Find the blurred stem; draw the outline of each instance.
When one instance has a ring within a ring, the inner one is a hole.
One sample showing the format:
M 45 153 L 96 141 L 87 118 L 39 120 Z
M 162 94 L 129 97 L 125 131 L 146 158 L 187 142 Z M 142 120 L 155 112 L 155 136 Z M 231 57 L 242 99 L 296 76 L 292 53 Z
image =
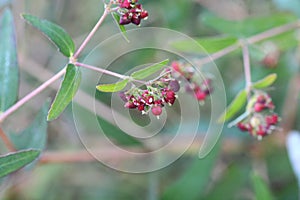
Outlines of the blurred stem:
M 15 147 L 14 146 L 3 130 L 0 126 L 0 136 L 8 150 L 11 151 L 16 151 Z
M 293 30 L 297 28 L 300 28 L 300 20 L 280 26 L 273 28 L 263 32 L 250 37 L 242 40 L 246 41 L 246 44 L 251 45 L 249 44 L 254 44 L 263 40 L 279 35 L 288 31 Z M 209 56 L 197 60 L 196 63 L 201 66 L 202 65 L 210 63 L 234 51 L 240 48 L 241 46 L 240 44 L 244 42 L 242 41 L 238 41 L 237 43 L 229 46 L 219 51 L 209 55 Z
M 248 94 L 249 95 L 252 83 L 251 78 L 251 71 L 250 60 L 250 56 L 248 47 L 247 43 L 244 43 L 242 46 L 243 58 L 244 70 L 246 82 L 246 90 Z

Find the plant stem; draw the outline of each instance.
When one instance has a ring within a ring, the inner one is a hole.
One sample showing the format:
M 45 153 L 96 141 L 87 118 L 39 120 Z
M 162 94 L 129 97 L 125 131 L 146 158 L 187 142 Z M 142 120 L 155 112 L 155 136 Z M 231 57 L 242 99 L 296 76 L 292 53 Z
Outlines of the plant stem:
M 129 76 L 122 75 L 115 72 L 114 72 L 100 68 L 93 66 L 82 63 L 77 62 L 73 64 L 77 65 L 75 66 L 82 67 L 95 71 L 105 74 L 119 78 L 124 80 L 130 78 Z
M 47 81 L 45 82 L 37 88 L 28 94 L 11 107 L 3 113 L 0 116 L 0 123 L 2 123 L 7 117 L 13 113 L 30 100 L 37 95 L 46 89 L 47 87 L 60 78 L 65 74 L 66 70 L 66 68 L 63 68 L 63 69 Z
M 248 46 L 247 42 L 246 44 L 245 42 L 242 46 L 243 57 L 244 69 L 245 76 L 246 82 L 246 89 L 248 94 L 249 94 L 251 87 L 252 83 L 251 78 L 251 73 L 250 60 L 250 56 Z
M 196 64 L 200 65 L 200 66 L 205 64 L 210 63 L 230 53 L 240 48 L 242 46 L 239 44 L 246 40 L 247 45 L 254 44 L 263 40 L 279 35 L 288 31 L 290 31 L 300 27 L 300 20 L 298 20 L 298 21 L 287 24 L 273 28 L 245 39 L 242 40 L 244 41 L 239 41 L 235 44 L 229 46 L 206 57 L 196 60 Z
M 14 146 L 3 130 L 0 126 L 0 136 L 8 150 L 11 151 L 16 151 L 15 147 Z
M 84 49 L 88 43 L 95 34 L 104 21 L 107 16 L 110 12 L 110 8 L 111 4 L 110 2 L 105 8 L 104 12 L 100 19 L 99 19 L 97 23 L 92 30 L 88 35 L 76 52 L 73 57 L 73 59 L 74 59 L 78 58 L 80 54 Z

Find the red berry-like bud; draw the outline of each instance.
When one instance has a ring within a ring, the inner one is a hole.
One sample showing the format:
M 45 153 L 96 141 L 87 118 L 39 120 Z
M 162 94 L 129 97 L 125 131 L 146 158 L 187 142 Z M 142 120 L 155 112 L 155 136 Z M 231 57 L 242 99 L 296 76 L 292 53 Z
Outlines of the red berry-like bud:
M 164 98 L 167 103 L 169 103 L 173 105 L 176 99 L 175 94 L 172 90 L 167 90 L 165 94 L 165 98 Z
M 154 105 L 151 109 L 152 113 L 153 113 L 153 115 L 157 116 L 161 115 L 162 111 L 162 107 L 158 105 Z
M 200 90 L 196 90 L 195 95 L 195 96 L 198 101 L 202 101 L 206 99 L 207 94 L 203 91 L 202 91 L 199 89 Z
M 178 81 L 176 80 L 172 80 L 171 82 L 170 80 L 169 86 L 172 91 L 177 92 L 180 90 L 180 85 Z
M 265 128 L 261 125 L 258 127 L 257 134 L 257 135 L 262 136 L 266 136 L 267 134 L 267 132 Z
M 140 15 L 142 19 L 144 19 L 148 17 L 148 12 L 146 11 L 142 11 Z
M 154 97 L 152 96 L 146 96 L 145 99 L 146 104 L 149 105 L 153 104 L 154 102 Z
M 274 115 L 268 116 L 267 115 L 265 119 L 268 126 L 272 125 L 276 125 L 278 122 L 278 115 L 276 114 L 272 114 Z
M 261 95 L 257 97 L 256 102 L 259 103 L 264 104 L 266 101 L 266 97 L 263 95 Z
M 245 124 L 241 122 L 240 121 L 237 125 L 238 128 L 242 131 L 248 131 L 249 130 L 249 126 L 248 126 Z
M 264 110 L 265 109 L 265 105 L 260 103 L 255 103 L 254 107 L 254 111 L 256 112 L 260 112 Z
M 140 111 L 144 111 L 145 107 L 145 105 L 144 104 L 140 104 L 138 107 L 139 112 Z
M 123 8 L 130 9 L 131 7 L 130 1 L 126 0 L 125 0 L 120 4 L 120 8 Z
M 131 21 L 130 17 L 129 19 L 129 15 L 130 14 L 126 13 L 125 14 L 121 16 L 119 23 L 121 25 L 125 25 L 130 23 Z
M 131 22 L 136 25 L 139 25 L 141 21 L 141 18 L 137 15 L 139 14 L 133 14 L 132 19 L 131 17 Z
M 131 109 L 135 109 L 137 106 L 132 102 L 126 102 L 124 107 Z
M 172 65 L 173 70 L 177 72 L 182 73 L 181 68 L 180 70 L 180 66 L 178 62 L 172 62 L 171 67 Z

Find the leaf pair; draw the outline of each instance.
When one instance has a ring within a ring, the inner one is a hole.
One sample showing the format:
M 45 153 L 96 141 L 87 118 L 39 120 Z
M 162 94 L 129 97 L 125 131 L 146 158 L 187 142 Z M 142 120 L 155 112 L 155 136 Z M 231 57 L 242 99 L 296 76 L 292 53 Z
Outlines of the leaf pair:
M 234 99 L 231 104 L 227 107 L 226 111 L 221 115 L 218 121 L 221 123 L 229 120 L 241 110 L 247 101 L 247 95 L 248 95 L 246 90 L 243 90 L 238 93 L 238 94 Z M 261 80 L 258 81 L 252 84 L 252 88 L 255 89 L 262 89 L 266 88 L 270 86 L 275 82 L 277 78 L 277 74 L 271 74 Z
M 99 85 L 96 87 L 99 91 L 104 92 L 117 92 L 123 90 L 127 85 L 130 81 L 138 80 L 142 80 L 146 78 L 163 69 L 169 63 L 169 59 L 167 59 L 163 61 L 149 66 L 143 69 L 136 71 L 131 74 L 131 76 L 126 79 L 116 83 L 110 84 L 103 84 Z
M 63 111 L 72 100 L 76 93 L 79 87 L 81 80 L 81 73 L 79 68 L 72 64 L 68 64 L 66 67 L 66 72 L 63 80 L 61 84 L 60 88 L 50 109 L 47 117 L 48 121 L 56 119 Z M 23 14 L 22 17 L 31 25 L 36 28 L 48 37 L 54 44 L 63 55 L 67 57 L 72 57 L 75 51 L 75 46 L 73 41 L 71 37 L 64 29 L 57 25 L 53 23 L 46 20 L 39 19 L 39 18 L 32 15 L 27 14 Z

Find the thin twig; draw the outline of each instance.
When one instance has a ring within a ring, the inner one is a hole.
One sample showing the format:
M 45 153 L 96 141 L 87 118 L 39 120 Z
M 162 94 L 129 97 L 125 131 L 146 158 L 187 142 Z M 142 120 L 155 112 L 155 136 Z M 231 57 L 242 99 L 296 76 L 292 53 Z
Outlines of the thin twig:
M 0 126 L 0 136 L 8 150 L 11 151 L 16 151 L 15 147 L 14 146 L 3 130 Z
M 106 6 L 103 14 L 97 23 L 92 30 L 88 35 L 76 52 L 73 57 L 73 59 L 74 59 L 78 58 L 80 54 L 84 49 L 87 45 L 88 43 L 95 34 L 104 21 L 107 16 L 110 12 L 110 10 L 111 2 L 110 4 Z
M 248 46 L 248 44 L 244 43 L 242 46 L 243 57 L 244 69 L 245 76 L 246 82 L 246 89 L 248 93 L 249 94 L 251 87 L 252 83 L 251 76 L 251 71 L 250 60 L 250 56 Z
M 82 67 L 95 71 L 105 74 L 109 75 L 125 80 L 125 79 L 129 79 L 131 77 L 119 74 L 118 73 L 103 69 L 104 68 L 100 68 L 93 66 L 82 63 L 76 62 L 77 63 L 73 63 L 77 66 Z

